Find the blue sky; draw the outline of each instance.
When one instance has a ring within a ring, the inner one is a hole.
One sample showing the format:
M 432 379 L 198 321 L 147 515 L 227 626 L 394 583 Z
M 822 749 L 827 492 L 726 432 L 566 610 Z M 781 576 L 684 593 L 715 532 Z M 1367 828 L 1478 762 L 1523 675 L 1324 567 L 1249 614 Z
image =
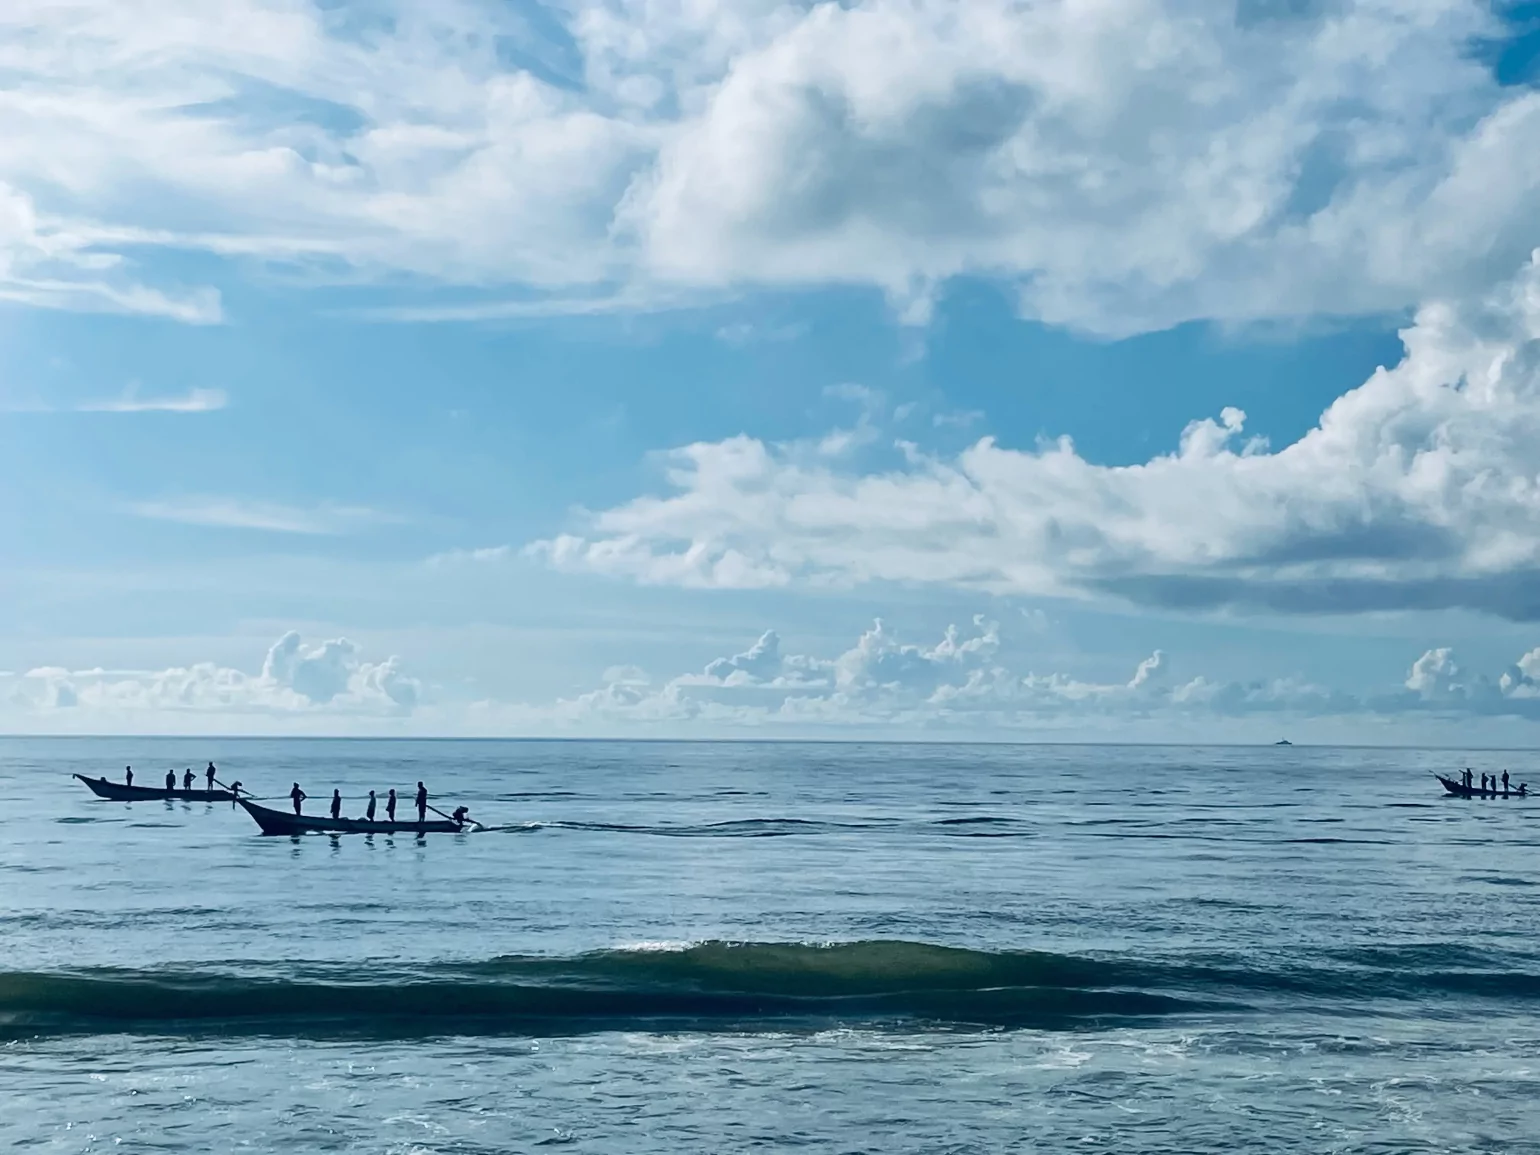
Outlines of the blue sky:
M 1540 711 L 1540 271 L 1540 95 L 1533 87 L 1536 10 L 1442 1 L 1399 12 L 1368 4 L 1187 7 L 1160 3 L 655 3 L 585 0 L 559 5 L 281 0 L 57 6 L 24 0 L 0 16 L 0 499 L 0 729 L 16 732 L 587 734 L 1529 742 Z

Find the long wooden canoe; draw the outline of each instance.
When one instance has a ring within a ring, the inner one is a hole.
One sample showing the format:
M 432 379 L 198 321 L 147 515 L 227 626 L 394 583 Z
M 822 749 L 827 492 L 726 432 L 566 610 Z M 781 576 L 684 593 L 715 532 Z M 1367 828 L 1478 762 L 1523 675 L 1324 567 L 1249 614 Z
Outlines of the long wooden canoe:
M 107 780 L 103 777 L 94 778 L 76 773 L 72 776 L 83 782 L 98 797 L 117 801 L 174 800 L 211 802 L 232 801 L 237 797 L 228 790 L 200 790 L 167 789 L 163 787 L 132 786 Z
M 460 824 L 447 820 L 409 821 L 373 821 L 365 819 L 339 818 L 295 814 L 291 812 L 272 809 L 242 798 L 236 800 L 257 823 L 264 835 L 295 835 L 312 832 L 333 833 L 396 834 L 456 833 L 471 829 L 471 823 Z
M 1493 798 L 1500 799 L 1529 797 L 1528 791 L 1522 792 L 1516 787 L 1506 791 L 1499 789 L 1484 790 L 1479 787 L 1466 787 L 1461 782 L 1436 774 L 1436 776 L 1449 795 L 1464 798 Z

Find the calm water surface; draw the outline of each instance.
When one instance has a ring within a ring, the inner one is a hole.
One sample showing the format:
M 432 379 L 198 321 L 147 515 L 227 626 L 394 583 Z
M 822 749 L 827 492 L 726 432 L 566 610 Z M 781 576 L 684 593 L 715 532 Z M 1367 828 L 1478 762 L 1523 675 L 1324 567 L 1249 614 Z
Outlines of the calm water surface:
M 1445 801 L 1428 771 L 1467 764 L 1540 784 L 1535 755 L 1327 749 L 175 740 L 0 741 L 0 1145 L 9 1150 L 493 1153 L 556 1145 L 578 1152 L 750 1151 L 1540 1151 L 1540 800 Z M 445 807 L 464 802 L 491 830 L 457 836 L 265 838 L 231 805 L 100 802 L 68 775 L 134 770 L 142 783 L 210 759 L 259 794 L 281 796 L 297 778 L 321 807 L 335 785 L 358 814 L 368 788 L 409 791 L 421 777 Z

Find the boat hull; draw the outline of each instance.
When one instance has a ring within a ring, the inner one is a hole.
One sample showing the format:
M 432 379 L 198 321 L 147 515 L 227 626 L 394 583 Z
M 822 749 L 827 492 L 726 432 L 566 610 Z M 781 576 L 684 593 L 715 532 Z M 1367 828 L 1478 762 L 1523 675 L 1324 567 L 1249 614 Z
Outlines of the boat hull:
M 73 775 L 82 782 L 98 797 L 116 801 L 174 800 L 211 802 L 234 801 L 235 795 L 227 790 L 188 790 L 126 785 L 110 781 L 104 778 L 92 778 L 78 773 Z
M 1491 799 L 1528 798 L 1528 792 L 1521 793 L 1516 789 L 1504 790 L 1483 790 L 1478 787 L 1466 787 L 1461 783 L 1441 775 L 1435 775 L 1450 796 L 1465 798 L 1486 798 Z
M 307 833 L 417 834 L 436 833 L 459 833 L 468 829 L 468 825 L 460 825 L 448 820 L 410 821 L 373 821 L 365 819 L 337 818 L 295 814 L 262 806 L 245 799 L 238 799 L 239 803 L 257 823 L 264 835 L 297 835 Z

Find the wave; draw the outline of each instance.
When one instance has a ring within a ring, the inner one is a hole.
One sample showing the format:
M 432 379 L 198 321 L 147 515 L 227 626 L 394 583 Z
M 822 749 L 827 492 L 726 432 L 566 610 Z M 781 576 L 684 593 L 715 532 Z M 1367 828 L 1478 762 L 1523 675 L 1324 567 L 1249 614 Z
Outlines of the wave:
M 1470 997 L 1540 1000 L 1540 975 L 1502 970 L 1496 961 L 1471 954 L 1444 955 L 1433 948 L 1340 952 L 1307 966 L 1263 968 L 1217 963 L 1084 957 L 1031 951 L 986 951 L 886 939 L 832 944 L 709 942 L 674 948 L 640 946 L 565 957 L 507 956 L 471 963 L 443 963 L 408 969 L 371 966 L 140 971 L 104 968 L 55 972 L 0 972 L 0 1037 L 110 1032 L 299 1035 L 573 1034 L 604 1030 L 792 1030 L 856 1024 L 912 1029 L 1084 1029 L 1181 1016 L 1247 1013 L 1264 999 L 1320 1000 L 1339 1013 L 1378 999 Z
M 587 821 L 550 821 L 538 824 L 543 828 L 597 832 L 639 834 L 666 837 L 780 837 L 876 828 L 884 823 L 823 821 L 789 818 L 755 818 L 695 824 L 659 825 L 624 824 Z

